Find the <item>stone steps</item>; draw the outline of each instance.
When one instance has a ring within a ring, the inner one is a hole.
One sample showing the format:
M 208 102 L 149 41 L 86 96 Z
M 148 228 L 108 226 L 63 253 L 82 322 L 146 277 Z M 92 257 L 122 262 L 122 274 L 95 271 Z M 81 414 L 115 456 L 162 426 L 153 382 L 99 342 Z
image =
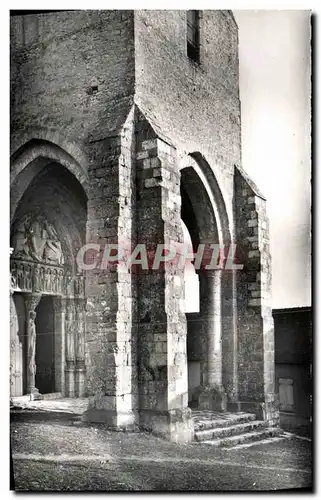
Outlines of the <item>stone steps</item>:
M 277 441 L 286 438 L 279 427 L 268 427 L 267 423 L 263 421 L 257 420 L 255 414 L 239 412 L 237 413 L 218 413 L 207 411 L 206 412 L 196 411 L 193 414 L 195 432 L 194 437 L 195 443 L 202 444 L 207 444 L 221 448 L 226 448 L 231 449 L 251 446 L 255 444 L 267 443 Z
M 205 441 L 242 434 L 251 432 L 255 430 L 257 431 L 266 428 L 266 424 L 264 421 L 252 420 L 253 421 L 232 425 L 225 427 L 216 427 L 198 431 L 195 432 L 195 437 L 196 441 Z
M 62 393 L 57 392 L 55 393 L 51 393 L 43 394 L 42 396 L 42 400 L 46 401 L 50 401 L 55 400 L 62 399 Z
M 256 418 L 255 414 L 242 412 L 236 413 L 221 413 L 207 412 L 193 412 L 194 428 L 196 432 L 203 430 L 221 428 L 234 425 L 250 422 L 255 420 Z
M 262 430 L 258 430 L 237 435 L 233 435 L 228 437 L 219 438 L 206 441 L 202 441 L 202 444 L 209 444 L 217 447 L 224 448 L 228 448 L 255 442 L 259 444 L 267 439 L 276 438 L 280 439 L 281 429 L 277 428 L 270 428 L 268 427 Z

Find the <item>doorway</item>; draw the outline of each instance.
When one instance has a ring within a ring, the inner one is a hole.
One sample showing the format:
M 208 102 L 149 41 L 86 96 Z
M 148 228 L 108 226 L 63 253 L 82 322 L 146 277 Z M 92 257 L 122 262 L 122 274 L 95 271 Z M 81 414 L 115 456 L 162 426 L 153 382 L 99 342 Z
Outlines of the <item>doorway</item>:
M 54 392 L 55 385 L 54 354 L 54 326 L 53 303 L 51 296 L 42 296 L 42 297 L 36 309 L 36 329 L 37 333 L 36 342 L 36 377 L 35 384 L 41 394 L 45 394 Z

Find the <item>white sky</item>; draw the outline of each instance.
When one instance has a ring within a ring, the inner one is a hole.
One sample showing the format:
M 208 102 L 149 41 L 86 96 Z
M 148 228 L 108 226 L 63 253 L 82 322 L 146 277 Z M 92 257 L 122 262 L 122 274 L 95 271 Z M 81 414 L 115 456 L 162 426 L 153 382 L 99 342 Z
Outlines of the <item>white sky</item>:
M 268 214 L 270 218 L 270 227 L 272 262 L 273 308 L 281 308 L 311 305 L 310 252 L 310 209 L 311 205 L 310 190 L 311 169 L 310 162 L 310 91 L 309 87 L 310 73 L 310 11 L 233 11 L 239 27 L 240 84 L 242 127 L 243 166 L 267 198 Z
M 310 70 L 310 15 L 309 11 L 233 10 L 239 29 L 240 87 L 242 130 L 242 145 L 243 167 L 257 184 L 267 199 L 267 207 L 270 220 L 270 228 L 272 263 L 272 308 L 298 307 L 311 305 L 310 212 L 311 203 L 310 194 L 310 92 L 309 88 Z M 198 303 L 197 284 L 197 277 L 187 270 L 185 295 L 187 311 L 196 311 Z

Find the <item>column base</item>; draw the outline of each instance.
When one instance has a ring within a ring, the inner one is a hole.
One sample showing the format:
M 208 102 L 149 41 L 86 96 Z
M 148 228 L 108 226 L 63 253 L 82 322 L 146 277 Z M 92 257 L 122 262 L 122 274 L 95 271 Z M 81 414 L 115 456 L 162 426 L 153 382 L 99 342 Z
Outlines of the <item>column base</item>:
M 66 397 L 71 398 L 75 397 L 75 369 L 74 367 L 70 367 L 65 369 L 65 391 Z
M 140 410 L 140 427 L 142 430 L 146 430 L 162 437 L 170 441 L 181 443 L 187 443 L 193 441 L 194 437 L 194 424 L 192 418 L 192 413 L 190 408 L 186 408 L 182 409 L 174 409 L 161 411 L 153 410 Z
M 138 429 L 137 423 L 137 418 L 132 410 L 117 410 L 117 398 L 114 396 L 105 396 L 98 399 L 92 398 L 89 403 L 88 408 L 82 415 L 82 421 L 103 424 L 112 430 L 125 430 L 130 431 Z
M 30 399 L 31 401 L 36 400 L 41 400 L 43 399 L 43 395 L 39 393 L 39 390 L 37 388 L 33 387 L 27 389 L 27 393 L 30 397 Z
M 233 412 L 238 412 L 255 413 L 257 420 L 263 420 L 267 422 L 269 426 L 278 426 L 280 421 L 278 405 L 277 400 L 272 400 L 274 401 L 263 402 L 247 401 L 229 402 L 227 406 L 228 411 Z
M 78 397 L 84 397 L 85 395 L 86 390 L 85 383 L 85 377 L 86 371 L 84 368 L 80 368 L 76 367 L 75 375 L 76 395 Z
M 201 386 L 194 392 L 193 397 L 193 407 L 194 407 L 200 410 L 208 410 L 222 412 L 227 411 L 227 394 L 225 393 L 223 388 L 216 386 Z

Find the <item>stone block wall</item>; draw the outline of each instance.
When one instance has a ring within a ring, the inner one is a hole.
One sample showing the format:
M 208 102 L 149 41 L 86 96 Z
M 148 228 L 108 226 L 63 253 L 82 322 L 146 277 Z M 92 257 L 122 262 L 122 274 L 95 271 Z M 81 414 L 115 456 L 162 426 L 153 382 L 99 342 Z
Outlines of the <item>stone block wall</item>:
M 186 42 L 186 10 L 135 10 L 135 77 L 136 81 L 135 102 L 152 125 L 159 136 L 170 142 L 184 154 L 201 151 L 213 169 L 226 201 L 228 213 L 232 221 L 232 207 L 234 164 L 239 164 L 241 160 L 241 139 L 238 64 L 238 30 L 232 14 L 227 11 L 211 10 L 201 11 L 200 30 L 201 34 L 200 65 L 197 65 L 187 57 Z
M 202 374 L 204 384 L 210 379 L 228 392 L 229 400 L 257 406 L 270 422 L 277 421 L 274 407 L 273 324 L 269 302 L 270 284 L 268 229 L 262 196 L 239 169 L 234 169 L 241 161 L 240 105 L 238 87 L 238 32 L 233 16 L 227 11 L 202 11 L 201 16 L 201 64 L 197 65 L 188 59 L 186 51 L 186 11 L 109 11 L 73 11 L 13 17 L 11 25 L 11 139 L 13 153 L 30 142 L 42 140 L 30 162 L 33 166 L 36 155 L 47 158 L 47 150 L 59 146 L 59 154 L 54 161 L 67 166 L 85 188 L 87 199 L 86 241 L 99 247 L 86 252 L 86 264 L 94 264 L 86 273 L 86 393 L 92 397 L 85 419 L 105 422 L 114 427 L 131 428 L 137 423 L 173 440 L 185 442 L 191 439 L 192 427 L 188 403 L 186 321 L 183 302 L 184 286 L 183 270 L 169 265 L 156 269 L 126 268 L 121 261 L 110 265 L 104 261 L 105 246 L 118 244 L 130 253 L 136 243 L 148 245 L 148 258 L 154 258 L 157 244 L 183 244 L 181 221 L 181 158 L 193 158 L 215 200 L 217 214 L 223 206 L 224 244 L 235 241 L 246 254 L 246 270 L 222 275 L 219 281 L 223 296 L 216 292 L 213 279 L 211 297 L 216 310 L 206 311 L 206 287 L 203 287 L 203 312 L 207 318 L 207 330 L 213 333 L 210 347 L 217 360 L 216 365 L 203 351 Z M 37 172 L 45 165 L 37 162 Z M 213 207 L 209 205 L 205 209 L 212 214 Z M 55 145 L 48 149 L 47 140 Z M 222 324 L 218 319 L 222 311 Z
M 133 102 L 134 84 L 134 19 L 133 11 L 107 10 L 79 10 L 11 17 L 10 35 L 11 53 L 11 146 L 26 142 L 25 137 L 34 138 L 45 135 L 61 139 L 71 147 L 75 143 L 75 149 L 82 149 L 84 142 L 106 138 L 106 132 L 118 131 L 125 121 Z
M 148 269 L 138 269 L 137 279 L 139 300 L 137 333 L 138 341 L 140 426 L 176 441 L 184 442 L 192 439 L 193 428 L 188 406 L 186 334 L 186 318 L 184 312 L 184 278 L 183 269 L 179 269 L 170 262 L 154 267 L 157 249 L 157 245 L 171 245 L 184 242 L 180 220 L 180 179 L 175 148 L 159 139 L 143 115 L 138 111 L 137 115 L 136 158 L 137 184 L 137 208 L 136 212 L 137 238 L 139 242 L 147 245 L 149 261 Z
M 237 317 L 238 339 L 238 382 L 239 400 L 247 404 L 249 409 L 254 402 L 254 407 L 261 408 L 261 415 L 272 424 L 278 423 L 278 410 L 275 395 L 274 366 L 274 328 L 271 304 L 271 260 L 269 250 L 269 242 L 268 221 L 266 213 L 265 199 L 243 170 L 238 167 L 235 171 L 235 196 L 234 203 L 238 259 L 245 265 L 242 270 L 237 271 Z
M 112 249 L 116 245 L 130 253 L 135 231 L 135 162 L 133 157 L 134 147 L 134 110 L 129 116 L 120 134 L 95 143 L 91 146 L 90 177 L 90 196 L 88 203 L 87 243 L 98 245 L 99 250 L 87 255 L 88 263 L 92 259 L 92 268 L 86 272 L 87 320 L 87 392 L 94 395 L 87 417 L 92 420 L 109 420 L 112 425 L 127 427 L 134 424 L 137 407 L 137 389 L 135 319 L 136 310 L 135 287 L 131 272 L 121 260 L 112 261 Z

